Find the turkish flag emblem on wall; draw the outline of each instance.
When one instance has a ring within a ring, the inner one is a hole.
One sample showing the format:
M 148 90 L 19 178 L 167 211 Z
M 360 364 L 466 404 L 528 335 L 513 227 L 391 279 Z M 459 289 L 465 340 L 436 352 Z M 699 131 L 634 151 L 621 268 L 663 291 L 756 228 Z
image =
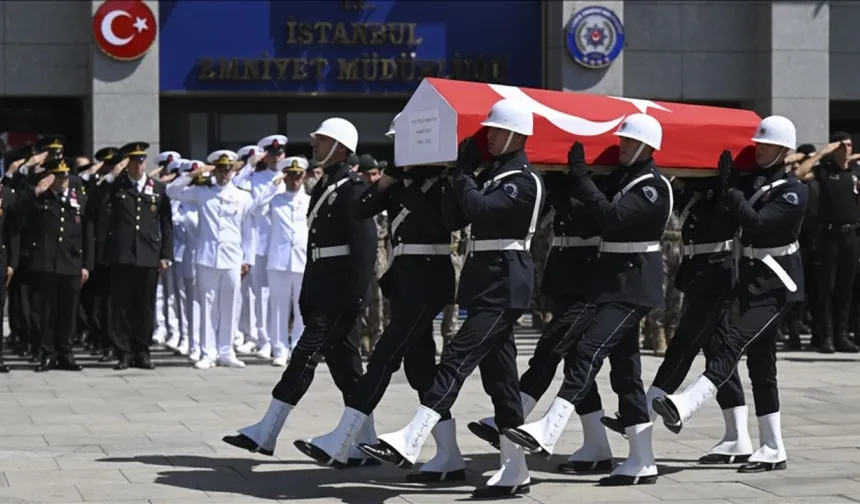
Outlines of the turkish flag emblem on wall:
M 94 40 L 103 53 L 114 60 L 127 61 L 138 59 L 146 53 L 155 41 L 157 34 L 157 21 L 153 12 L 145 2 L 138 0 L 108 0 L 103 3 L 94 14 L 92 27 Z

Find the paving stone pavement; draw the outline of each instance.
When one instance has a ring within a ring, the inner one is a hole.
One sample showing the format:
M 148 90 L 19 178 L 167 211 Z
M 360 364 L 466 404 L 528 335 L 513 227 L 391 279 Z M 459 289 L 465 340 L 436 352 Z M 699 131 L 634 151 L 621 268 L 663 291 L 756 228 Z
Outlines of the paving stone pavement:
M 323 364 L 309 393 L 289 419 L 273 458 L 246 453 L 221 443 L 222 436 L 257 420 L 266 408 L 279 370 L 262 363 L 242 369 L 194 370 L 183 363 L 159 356 L 157 370 L 115 372 L 106 367 L 90 367 L 81 373 L 51 372 L 43 375 L 20 369 L 0 377 L 0 504 L 67 503 L 86 502 L 120 504 L 239 504 L 263 502 L 373 504 L 438 504 L 462 501 L 498 467 L 498 452 L 468 433 L 465 423 L 492 413 L 477 374 L 469 379 L 455 407 L 460 444 L 470 471 L 467 484 L 430 488 L 403 483 L 403 471 L 388 467 L 339 471 L 310 464 L 292 445 L 293 440 L 327 432 L 338 422 L 342 400 Z M 520 502 L 566 503 L 799 503 L 820 504 L 860 502 L 860 389 L 857 385 L 860 363 L 856 357 L 822 356 L 812 353 L 781 353 L 779 366 L 785 440 L 790 458 L 787 471 L 756 475 L 740 475 L 731 467 L 698 467 L 694 461 L 722 435 L 722 418 L 715 404 L 708 405 L 678 437 L 657 425 L 654 442 L 662 477 L 656 485 L 626 488 L 596 487 L 596 477 L 559 476 L 552 471 L 578 444 L 582 430 L 573 418 L 552 460 L 531 457 L 532 492 Z M 376 423 L 379 433 L 399 429 L 410 419 L 418 400 L 400 372 L 377 410 Z M 605 369 L 598 380 L 608 413 L 614 412 L 615 404 Z M 523 371 L 534 336 L 523 336 L 519 365 Z M 609 433 L 616 458 L 628 452 L 622 437 Z M 646 383 L 653 375 L 660 359 L 643 356 Z M 544 411 L 552 397 L 544 397 L 532 418 Z M 425 459 L 433 455 L 432 439 L 421 453 Z M 693 367 L 697 373 L 704 366 L 701 357 Z M 756 441 L 755 419 L 749 425 Z

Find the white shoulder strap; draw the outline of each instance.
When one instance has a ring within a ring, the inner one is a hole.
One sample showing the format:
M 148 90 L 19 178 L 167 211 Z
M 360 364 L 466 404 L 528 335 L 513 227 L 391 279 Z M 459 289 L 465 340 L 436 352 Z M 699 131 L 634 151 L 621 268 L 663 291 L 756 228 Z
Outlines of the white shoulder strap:
M 757 192 L 753 194 L 753 195 L 748 202 L 750 206 L 754 204 L 769 191 L 784 184 L 789 181 L 786 179 L 780 179 L 770 184 L 762 186 Z
M 523 170 L 511 170 L 509 171 L 503 172 L 484 183 L 481 189 L 481 193 L 483 193 L 494 184 L 505 178 L 515 175 L 523 173 Z
M 638 183 L 656 176 L 652 173 L 649 173 L 636 178 L 622 188 L 613 198 L 613 202 L 616 202 Z
M 342 185 L 349 181 L 349 177 L 347 176 L 338 181 L 334 184 L 330 185 L 323 193 L 317 201 L 312 210 L 310 215 L 307 220 L 307 224 L 309 228 L 312 226 L 313 222 L 317 216 L 318 212 L 322 206 L 327 201 L 328 197 Z
M 536 184 L 536 190 L 535 201 L 529 227 L 528 233 L 525 239 L 526 250 L 529 250 L 531 241 L 536 231 L 541 206 L 542 188 L 540 177 L 535 172 L 528 172 L 532 177 Z
M 665 177 L 661 175 L 660 177 L 665 184 L 668 190 L 669 200 L 669 208 L 666 220 L 664 224 L 664 233 L 666 227 L 671 219 L 673 210 L 674 202 L 674 197 L 670 181 Z
M 391 237 L 395 236 L 398 228 L 411 212 L 410 210 L 404 207 L 400 211 L 391 222 Z M 426 194 L 429 189 L 438 181 L 439 177 L 431 177 L 424 181 L 420 189 L 422 193 Z

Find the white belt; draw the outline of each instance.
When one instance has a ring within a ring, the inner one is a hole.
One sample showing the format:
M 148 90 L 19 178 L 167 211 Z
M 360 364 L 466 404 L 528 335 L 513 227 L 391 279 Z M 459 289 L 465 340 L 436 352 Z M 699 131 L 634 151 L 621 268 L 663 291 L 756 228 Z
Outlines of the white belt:
M 527 240 L 503 239 L 489 239 L 487 240 L 471 240 L 469 244 L 469 252 L 500 251 L 524 251 L 528 250 Z
M 648 242 L 600 242 L 599 247 L 600 252 L 623 254 L 642 253 L 661 252 L 662 248 L 659 241 L 650 241 Z
M 732 251 L 734 242 L 731 239 L 723 242 L 708 243 L 685 245 L 683 247 L 683 255 L 688 257 L 697 255 L 717 253 Z
M 763 248 L 743 247 L 742 252 L 742 256 L 747 258 L 761 260 L 778 277 L 790 292 L 797 292 L 797 286 L 784 269 L 774 258 L 780 256 L 788 256 L 798 252 L 799 248 L 798 241 L 789 245 L 777 247 Z
M 315 247 L 311 249 L 311 260 L 313 260 L 345 256 L 349 255 L 351 250 L 349 245 L 337 245 L 339 246 L 319 247 Z
M 451 248 L 450 244 L 406 244 L 402 243 L 392 248 L 391 255 L 392 258 L 402 255 L 423 255 L 432 256 L 451 255 Z
M 552 247 L 562 248 L 569 247 L 595 247 L 599 245 L 600 241 L 600 237 L 594 237 L 586 239 L 580 237 L 562 236 L 560 237 L 554 237 L 552 241 Z

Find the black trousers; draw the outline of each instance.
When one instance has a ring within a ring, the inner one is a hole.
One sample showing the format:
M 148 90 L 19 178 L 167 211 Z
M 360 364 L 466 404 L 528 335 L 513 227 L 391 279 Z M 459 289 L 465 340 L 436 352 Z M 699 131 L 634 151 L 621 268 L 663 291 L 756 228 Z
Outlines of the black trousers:
M 352 395 L 362 373 L 361 356 L 359 352 L 359 333 L 355 328 L 358 316 L 357 312 L 345 314 L 315 313 L 302 309 L 305 326 L 304 331 L 279 382 L 273 387 L 272 397 L 295 407 L 309 388 L 313 380 L 316 368 L 323 357 L 330 370 L 335 384 L 341 392 L 345 405 Z
M 590 304 L 580 299 L 559 299 L 554 302 L 553 319 L 538 341 L 533 356 L 529 359 L 528 368 L 520 378 L 520 391 L 536 400 L 540 399 L 550 386 L 561 362 L 571 362 L 569 351 L 576 343 L 588 327 L 597 308 L 596 304 Z M 591 390 L 586 396 L 586 400 L 576 406 L 576 411 L 579 416 L 602 410 L 602 401 L 594 383 Z
M 570 352 L 570 359 L 566 359 L 565 378 L 557 397 L 570 402 L 576 406 L 585 402 L 591 395 L 597 393 L 594 383 L 605 359 L 609 357 L 611 367 L 610 380 L 613 391 L 618 395 L 620 417 L 625 427 L 650 422 L 641 376 L 641 363 L 638 326 L 641 320 L 652 309 L 624 303 L 606 303 L 598 306 L 591 319 L 587 329 Z
M 110 304 L 110 268 L 105 265 L 97 265 L 91 273 L 89 280 L 85 283 L 81 293 L 82 299 L 81 305 L 87 312 L 88 329 L 92 340 L 99 349 L 105 350 L 113 346 L 110 336 L 110 317 L 111 313 Z
M 0 268 L 0 282 L 3 282 L 0 285 L 0 311 L 5 306 L 7 295 L 6 289 L 5 285 L 7 276 L 6 275 L 6 268 Z M 5 340 L 4 335 L 0 329 L 0 363 L 4 362 L 3 361 L 3 357 L 4 345 Z M 9 318 L 11 319 L 11 315 Z M 11 313 L 11 307 L 10 310 Z
M 364 375 L 360 378 L 353 394 L 345 405 L 369 415 L 375 409 L 390 383 L 392 375 L 399 370 L 402 360 L 408 384 L 418 393 L 420 401 L 432 385 L 436 363 L 435 356 L 435 342 L 433 338 L 433 319 L 444 307 L 444 303 L 416 303 L 407 299 L 389 299 L 391 310 L 391 319 L 375 346 L 373 354 Z
M 858 239 L 854 230 L 843 231 L 837 230 L 823 230 L 819 246 L 820 264 L 818 275 L 818 306 L 817 315 L 820 337 L 831 341 L 835 337 L 844 337 L 848 329 L 849 313 L 853 291 L 853 286 L 858 257 Z
M 31 307 L 31 296 L 30 292 L 31 274 L 26 256 L 20 258 L 19 268 L 15 271 L 10 284 L 9 308 L 10 324 L 12 330 L 18 337 L 19 345 L 35 354 L 39 352 L 41 344 L 41 334 L 34 329 L 33 322 L 35 316 Z
M 126 265 L 112 265 L 109 271 L 109 284 L 111 301 L 110 332 L 114 346 L 119 353 L 148 356 L 154 328 L 154 317 L 155 297 L 158 273 L 156 268 L 130 266 Z
M 36 301 L 31 308 L 37 313 L 41 328 L 40 343 L 41 353 L 43 358 L 51 357 L 64 358 L 72 357 L 73 353 L 72 345 L 76 328 L 81 282 L 81 275 L 65 275 L 41 272 L 31 272 L 31 290 L 34 295 L 30 298 Z
M 514 324 L 524 311 L 497 307 L 473 307 L 468 310 L 467 317 L 457 333 L 445 347 L 441 360 L 437 366 L 432 385 L 422 401 L 423 405 L 447 417 L 466 379 L 479 367 L 484 390 L 491 398 L 495 411 L 495 421 L 499 429 L 519 427 L 523 422 L 523 413 L 519 390 L 516 359 L 517 353 L 514 337 Z
M 805 294 L 806 294 L 804 302 L 798 303 L 793 308 L 786 316 L 786 328 L 791 338 L 799 338 L 800 330 L 800 324 L 804 319 L 808 311 L 811 317 L 812 342 L 814 346 L 818 339 L 816 335 L 818 331 L 816 314 L 817 308 L 817 300 L 816 296 L 818 279 L 817 275 L 815 255 L 817 244 L 801 241 L 800 250 L 804 276 Z M 854 300 L 858 299 L 856 293 L 853 297 Z
M 720 336 L 728 333 L 731 298 L 716 299 L 709 297 L 691 296 L 685 298 L 683 312 L 677 329 L 667 348 L 665 356 L 651 385 L 671 394 L 676 392 L 689 372 L 698 353 L 702 350 L 707 360 L 713 359 L 720 346 Z M 741 382 L 736 367 L 724 385 L 718 389 L 716 397 L 721 409 L 725 410 L 745 405 L 744 394 Z
M 777 330 L 785 315 L 794 307 L 794 303 L 780 303 L 776 302 L 752 305 L 744 295 L 739 298 L 739 318 L 731 328 L 721 327 L 718 333 L 718 347 L 715 354 L 707 362 L 704 376 L 720 389 L 732 379 L 741 357 L 746 354 L 748 371 L 755 403 L 756 416 L 763 416 L 779 411 L 779 398 L 777 384 L 776 356 Z M 738 404 L 742 404 L 742 397 L 733 401 Z

